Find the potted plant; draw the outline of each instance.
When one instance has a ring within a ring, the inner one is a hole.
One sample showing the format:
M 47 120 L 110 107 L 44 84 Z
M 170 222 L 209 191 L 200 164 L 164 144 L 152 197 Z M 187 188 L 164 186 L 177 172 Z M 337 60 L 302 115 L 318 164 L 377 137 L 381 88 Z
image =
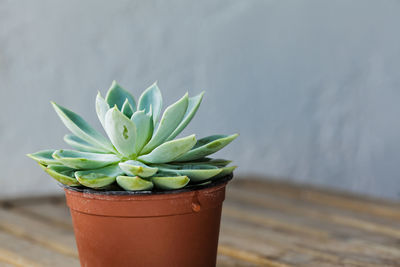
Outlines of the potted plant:
M 236 166 L 227 166 L 231 161 L 219 159 L 212 159 L 208 156 L 221 149 L 235 139 L 238 135 L 214 135 L 197 140 L 194 134 L 186 137 L 175 139 L 191 120 L 198 109 L 203 97 L 203 93 L 189 98 L 187 93 L 175 103 L 166 108 L 159 121 L 162 105 L 162 96 L 156 82 L 143 92 L 137 103 L 132 95 L 114 81 L 104 98 L 98 93 L 96 100 L 96 113 L 109 139 L 91 127 L 81 116 L 53 102 L 53 107 L 65 125 L 72 133 L 64 137 L 65 142 L 74 149 L 44 150 L 29 155 L 51 176 L 63 186 L 72 217 L 81 266 L 215 266 L 222 204 L 225 196 L 225 186 L 232 177 L 232 173 Z

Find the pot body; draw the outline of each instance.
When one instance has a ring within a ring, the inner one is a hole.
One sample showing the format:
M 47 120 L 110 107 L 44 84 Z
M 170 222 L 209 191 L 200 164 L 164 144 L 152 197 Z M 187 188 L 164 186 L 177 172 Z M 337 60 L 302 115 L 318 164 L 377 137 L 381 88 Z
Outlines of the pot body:
M 193 267 L 202 267 L 215 266 L 216 262 L 222 203 L 225 197 L 225 189 L 226 183 L 212 187 L 194 191 L 179 193 L 148 195 L 107 195 L 78 192 L 65 188 L 67 203 L 70 209 L 72 217 L 81 266 L 88 267 L 115 266 L 122 267 L 126 266 L 151 267 L 156 266 Z

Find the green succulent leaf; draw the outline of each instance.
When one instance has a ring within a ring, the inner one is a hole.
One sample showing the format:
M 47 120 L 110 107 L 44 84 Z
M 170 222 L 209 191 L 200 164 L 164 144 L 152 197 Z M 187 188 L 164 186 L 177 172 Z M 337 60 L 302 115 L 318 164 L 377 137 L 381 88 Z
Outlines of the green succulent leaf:
M 101 188 L 109 185 L 113 183 L 116 179 L 116 177 L 123 174 L 123 172 L 119 167 L 118 165 L 112 165 L 106 167 L 93 170 L 79 171 L 75 171 L 75 176 L 79 183 L 87 187 L 94 188 Z
M 161 92 L 157 85 L 157 82 L 155 82 L 143 92 L 139 99 L 138 106 L 138 110 L 143 110 L 147 113 L 151 111 L 152 111 L 154 126 L 158 120 L 158 118 L 160 114 L 162 106 L 162 97 Z
M 46 171 L 47 165 L 46 165 L 39 163 L 37 164 L 45 171 Z
M 137 157 L 139 158 L 137 159 L 146 163 L 165 163 L 170 162 L 174 160 L 182 155 L 188 151 L 195 145 L 196 141 L 195 135 L 191 135 L 186 137 L 169 141 L 164 143 L 153 150 L 151 153 Z
M 106 138 L 93 128 L 81 117 L 77 114 L 53 102 L 51 102 L 55 110 L 63 122 L 66 127 L 74 134 L 89 143 L 97 147 L 100 147 L 106 151 L 112 152 L 114 150 L 110 142 Z
M 72 134 L 68 134 L 64 136 L 64 141 L 69 145 L 75 149 L 80 151 L 87 152 L 102 153 L 106 153 L 109 151 L 106 151 L 98 147 L 96 147 L 80 138 Z
M 128 191 L 134 191 L 151 190 L 153 187 L 153 183 L 150 181 L 141 178 L 137 176 L 134 177 L 130 176 L 118 176 L 116 179 L 119 186 Z
M 105 123 L 105 130 L 110 139 L 112 143 L 118 151 L 120 153 L 125 157 L 129 158 L 135 155 L 136 129 L 134 122 L 128 118 L 123 114 L 115 107 L 106 112 Z
M 178 166 L 177 166 L 166 164 L 170 166 L 168 166 L 162 167 L 164 166 L 160 166 L 159 169 L 161 171 L 173 172 L 179 175 L 184 176 L 188 176 L 192 182 L 201 182 L 217 175 L 222 172 L 222 169 L 216 167 L 211 165 L 207 165 L 203 164 L 204 165 L 194 164 L 189 164 Z
M 130 104 L 128 100 L 129 99 L 126 99 L 123 105 L 121 110 L 123 114 L 129 118 L 131 118 L 131 116 L 132 116 L 134 112 L 133 108 Z
M 202 183 L 198 183 L 197 185 L 206 185 L 211 184 L 212 181 L 208 180 L 210 181 L 206 181 Z
M 152 137 L 150 141 L 147 143 L 143 149 L 143 153 L 148 153 L 161 144 L 165 141 L 168 137 L 176 128 L 182 120 L 184 116 L 187 109 L 188 103 L 188 94 L 186 93 L 183 97 L 173 104 L 167 107 L 162 117 L 159 125 L 155 133 Z
M 46 167 L 48 168 L 44 168 L 45 172 L 47 173 L 56 180 L 61 183 L 65 185 L 72 186 L 78 186 L 80 185 L 74 175 L 74 170 L 68 167 L 61 165 L 50 165 Z
M 121 162 L 119 163 L 119 167 L 123 170 L 125 174 L 133 176 L 148 177 L 154 175 L 158 170 L 158 168 L 150 167 L 141 162 L 133 160 L 127 160 L 129 161 Z
M 56 164 L 52 164 L 47 166 L 48 168 L 58 172 L 63 173 L 65 172 L 73 176 L 71 177 L 74 177 L 74 172 L 77 170 L 75 169 L 64 165 Z M 72 174 L 70 173 L 67 172 L 72 172 Z
M 139 190 L 150 190 L 154 187 L 164 190 L 170 190 L 182 188 L 191 182 L 197 185 L 208 183 L 231 173 L 237 166 L 226 167 L 231 161 L 220 159 L 212 159 L 207 156 L 223 148 L 235 139 L 239 135 L 215 135 L 206 137 L 199 140 L 193 135 L 178 139 L 174 139 L 181 133 L 194 117 L 202 101 L 204 92 L 189 98 L 187 93 L 180 99 L 166 108 L 160 119 L 163 99 L 160 90 L 156 82 L 146 89 L 139 98 L 137 106 L 133 96 L 114 81 L 104 99 L 99 91 L 96 97 L 96 113 L 108 137 L 104 136 L 88 124 L 82 117 L 68 109 L 55 103 L 51 102 L 57 114 L 71 133 L 64 136 L 64 141 L 76 150 L 45 150 L 26 155 L 37 161 L 42 169 L 58 181 L 66 185 L 75 186 L 83 185 L 90 188 L 106 190 Z
M 31 158 L 40 164 L 45 165 L 56 164 L 60 163 L 57 160 L 52 157 L 53 154 L 55 150 L 43 150 L 38 152 L 30 154 L 27 154 L 27 156 Z
M 228 135 L 215 135 L 206 137 L 198 140 L 195 146 L 189 151 L 180 157 L 175 160 L 177 161 L 189 161 L 199 159 L 214 153 L 223 148 L 231 142 L 236 138 L 237 138 L 238 134 Z
M 56 150 L 52 156 L 58 161 L 64 165 L 71 168 L 78 169 L 95 169 L 103 167 L 120 161 L 120 158 L 113 154 L 102 154 L 76 151 L 72 150 Z
M 238 166 L 231 166 L 227 167 L 223 167 L 221 172 L 217 175 L 213 177 L 213 179 L 217 179 L 221 177 L 225 176 L 233 172 L 237 167 Z
M 124 89 L 115 81 L 113 81 L 111 86 L 108 91 L 105 99 L 111 108 L 112 107 L 117 106 L 119 110 L 122 110 L 122 107 L 126 99 L 128 99 L 129 103 L 134 111 L 136 111 L 136 102 L 134 98 L 128 91 Z
M 105 116 L 110 107 L 103 97 L 101 95 L 99 91 L 96 97 L 96 112 L 99 120 L 104 128 L 104 124 Z
M 139 110 L 141 111 L 137 111 L 132 115 L 131 120 L 135 123 L 136 127 L 136 134 L 137 132 L 135 150 L 137 155 L 138 155 L 151 138 L 153 133 L 153 124 L 152 115 L 144 112 L 143 110 Z
M 203 91 L 202 93 L 196 96 L 189 98 L 188 102 L 188 106 L 185 114 L 181 122 L 180 123 L 167 139 L 167 141 L 172 140 L 184 130 L 185 128 L 190 122 L 196 113 L 201 103 L 204 93 Z
M 219 159 L 211 159 L 211 160 L 206 163 L 209 164 L 210 164 L 214 166 L 220 167 L 224 167 L 228 165 L 232 162 L 231 160 Z
M 211 165 L 217 167 L 224 167 L 231 163 L 233 161 L 222 159 L 203 158 L 200 159 L 195 161 L 190 162 L 191 165 L 202 165 L 206 164 L 207 165 Z M 184 165 L 189 164 L 186 162 L 174 162 L 170 164 L 181 166 L 179 165 Z
M 165 190 L 170 190 L 183 188 L 184 187 L 189 183 L 190 179 L 186 176 L 159 176 L 157 177 L 152 177 L 151 180 L 157 188 Z

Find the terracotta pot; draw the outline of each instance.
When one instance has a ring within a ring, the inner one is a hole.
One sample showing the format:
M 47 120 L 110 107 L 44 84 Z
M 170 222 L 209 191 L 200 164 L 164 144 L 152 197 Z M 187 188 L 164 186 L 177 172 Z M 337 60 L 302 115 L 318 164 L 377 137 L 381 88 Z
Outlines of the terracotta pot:
M 222 203 L 225 197 L 225 186 L 232 176 L 230 176 L 213 183 L 195 190 L 191 188 L 166 192 L 141 192 L 109 191 L 101 192 L 93 190 L 74 189 L 70 187 L 64 187 L 67 201 L 72 217 L 81 266 L 89 267 L 94 266 L 98 267 L 105 266 L 109 267 L 140 266 L 150 267 L 154 266 L 195 267 L 215 266 L 216 260 Z

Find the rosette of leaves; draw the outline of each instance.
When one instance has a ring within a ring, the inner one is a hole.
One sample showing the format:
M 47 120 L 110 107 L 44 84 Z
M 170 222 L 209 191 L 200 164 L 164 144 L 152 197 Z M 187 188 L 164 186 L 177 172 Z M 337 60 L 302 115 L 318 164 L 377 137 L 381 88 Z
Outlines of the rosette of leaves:
M 190 98 L 187 93 L 177 101 L 166 108 L 159 120 L 162 104 L 162 95 L 156 83 L 147 88 L 141 95 L 138 101 L 127 91 L 114 81 L 104 99 L 99 92 L 96 98 L 96 112 L 99 120 L 108 138 L 93 128 L 80 116 L 64 107 L 52 102 L 54 109 L 71 134 L 66 134 L 63 140 L 74 149 L 45 150 L 27 155 L 38 162 L 45 172 L 64 185 L 73 186 L 81 186 L 97 189 L 115 188 L 116 184 L 123 189 L 131 191 L 144 190 L 150 190 L 154 187 L 160 190 L 169 190 L 182 188 L 190 184 L 199 184 L 222 177 L 232 172 L 237 166 L 226 166 L 231 162 L 226 160 L 209 158 L 209 156 L 227 145 L 236 138 L 238 134 L 228 135 L 214 135 L 198 139 L 193 135 L 175 139 L 193 118 L 198 109 L 203 97 L 203 93 Z

